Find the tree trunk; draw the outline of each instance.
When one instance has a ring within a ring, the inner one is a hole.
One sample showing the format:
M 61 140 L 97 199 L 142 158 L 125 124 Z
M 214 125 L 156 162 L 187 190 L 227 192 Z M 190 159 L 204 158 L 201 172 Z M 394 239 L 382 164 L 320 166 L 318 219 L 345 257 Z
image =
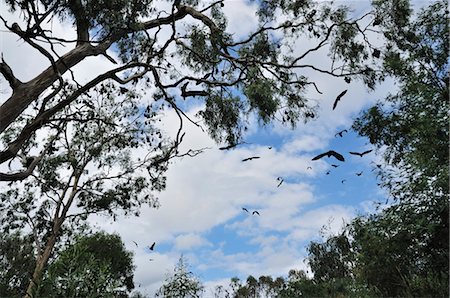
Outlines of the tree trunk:
M 38 257 L 33 274 L 28 285 L 24 298 L 34 298 L 34 292 L 36 291 L 41 280 L 44 269 L 53 251 L 59 232 L 62 222 L 58 221 L 56 228 L 52 234 L 49 238 L 41 255 Z

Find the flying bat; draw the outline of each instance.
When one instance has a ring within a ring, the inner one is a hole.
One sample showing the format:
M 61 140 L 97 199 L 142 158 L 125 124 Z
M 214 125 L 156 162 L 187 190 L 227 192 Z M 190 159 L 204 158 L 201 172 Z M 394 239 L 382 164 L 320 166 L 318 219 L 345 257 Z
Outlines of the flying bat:
M 363 173 L 363 171 L 360 172 L 355 174 L 358 176 L 361 176 Z
M 340 137 L 344 137 L 343 136 L 344 131 L 345 133 L 349 132 L 345 129 L 341 131 L 340 131 L 335 134 L 335 138 L 336 137 L 339 135 Z
M 251 157 L 243 159 L 242 158 L 242 162 L 249 161 L 254 159 L 258 159 L 261 157 L 257 156 L 253 156 L 255 157 Z
M 347 93 L 347 89 L 343 91 L 336 97 L 334 104 L 333 105 L 332 111 L 333 109 L 334 111 L 336 107 L 338 102 L 340 101 L 343 96 Z
M 123 94 L 129 91 L 130 90 L 124 87 L 119 87 L 120 93 Z
M 361 153 L 357 152 L 349 152 L 350 154 L 355 155 L 359 155 L 361 157 L 364 155 L 369 153 L 373 151 L 374 150 L 368 150 Z
M 249 212 L 247 208 L 243 207 L 242 210 L 248 213 Z
M 257 211 L 253 211 L 252 214 L 253 215 L 258 214 L 256 215 L 260 215 L 261 214 Z
M 133 241 L 132 241 L 136 246 L 137 248 L 138 246 L 137 242 Z
M 329 175 L 330 173 L 330 171 L 328 171 L 327 170 L 326 175 Z
M 221 147 L 219 147 L 219 150 L 228 150 L 233 148 L 239 145 L 244 144 L 242 143 L 234 143 L 236 144 L 231 144 L 227 146 Z
M 335 168 L 337 168 L 339 165 L 332 164 L 331 166 Z
M 276 186 L 278 187 L 282 186 L 280 185 L 285 181 L 280 177 L 278 177 L 277 180 L 280 181 L 278 185 Z
M 343 184 L 346 180 L 344 179 L 340 181 L 342 182 L 341 183 Z
M 307 169 L 307 170 L 310 169 L 312 170 L 312 167 L 308 166 Z
M 150 246 L 148 246 L 151 251 L 153 251 L 156 243 L 154 241 L 153 244 Z
M 317 160 L 325 156 L 329 157 L 333 156 L 334 157 L 340 161 L 345 161 L 344 157 L 340 154 L 332 150 L 331 150 L 324 153 L 318 155 L 311 160 Z

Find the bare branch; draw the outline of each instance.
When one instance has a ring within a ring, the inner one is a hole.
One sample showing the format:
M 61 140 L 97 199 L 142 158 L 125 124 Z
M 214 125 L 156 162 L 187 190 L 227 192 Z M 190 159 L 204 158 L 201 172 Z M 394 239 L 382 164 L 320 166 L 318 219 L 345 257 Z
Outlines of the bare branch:
M 24 171 L 16 173 L 10 174 L 0 173 L 0 181 L 21 181 L 25 179 L 32 174 L 33 171 L 46 154 L 53 144 L 53 143 L 61 131 L 59 130 L 49 141 L 45 147 L 37 157 L 33 157 L 32 161 L 27 165 L 27 169 Z
M 0 71 L 0 72 L 8 82 L 10 86 L 13 90 L 13 92 L 21 85 L 23 84 L 20 80 L 15 77 L 12 70 L 6 62 L 4 61 L 3 54 L 1 56 Z

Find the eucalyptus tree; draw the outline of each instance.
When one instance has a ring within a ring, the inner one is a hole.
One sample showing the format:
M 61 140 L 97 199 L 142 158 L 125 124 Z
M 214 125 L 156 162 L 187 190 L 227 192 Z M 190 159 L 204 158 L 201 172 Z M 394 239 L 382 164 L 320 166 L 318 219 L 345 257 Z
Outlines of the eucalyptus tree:
M 38 291 L 38 296 L 47 297 L 126 297 L 134 287 L 133 278 L 133 272 L 134 268 L 133 264 L 132 253 L 126 250 L 120 236 L 113 234 L 106 234 L 103 232 L 98 232 L 91 235 L 78 236 L 72 244 L 67 246 L 59 253 L 57 258 L 51 263 L 45 275 Z
M 326 4 L 304 0 L 292 1 L 256 1 L 258 24 L 246 36 L 235 36 L 227 31 L 227 18 L 223 11 L 224 1 L 197 1 L 191 0 L 168 2 L 145 0 L 84 1 L 80 0 L 5 0 L 6 7 L 21 16 L 21 22 L 12 22 L 4 15 L 0 16 L 4 28 L 42 56 L 48 67 L 26 82 L 15 74 L 14 66 L 7 63 L 11 53 L 3 53 L 0 72 L 10 88 L 8 97 L 0 104 L 0 181 L 10 182 L 1 197 L 2 227 L 13 230 L 28 227 L 35 241 L 36 266 L 26 292 L 31 297 L 59 240 L 92 213 L 102 213 L 115 217 L 119 211 L 138 214 L 141 204 L 158 205 L 154 193 L 165 188 L 164 174 L 170 160 L 178 156 L 198 154 L 201 150 L 178 151 L 184 135 L 183 120 L 199 125 L 186 113 L 184 101 L 201 103 L 203 108 L 198 113 L 206 130 L 214 140 L 232 145 L 239 142 L 246 128 L 248 116 L 255 115 L 263 123 L 279 120 L 294 127 L 299 119 L 307 120 L 316 116 L 314 107 L 305 95 L 307 91 L 320 92 L 320 84 L 309 79 L 311 72 L 318 72 L 350 82 L 351 78 L 361 78 L 371 88 L 379 75 L 367 58 L 378 50 L 369 43 L 367 33 L 375 23 L 371 12 L 356 18 L 350 18 L 346 7 L 331 7 Z M 76 67 L 83 66 L 87 57 L 104 56 L 111 62 L 111 69 L 102 73 L 92 70 L 95 76 L 84 84 L 76 79 Z M 175 111 L 179 120 L 179 127 L 174 136 L 163 134 L 155 123 L 166 108 Z M 69 39 L 50 30 L 48 23 L 71 24 L 77 38 Z M 330 59 L 327 67 L 312 64 L 310 56 L 328 50 Z M 298 40 L 309 40 L 311 47 L 297 50 Z
M 176 298 L 176 297 L 185 298 L 199 298 L 204 292 L 204 287 L 202 283 L 195 274 L 189 271 L 189 266 L 182 255 L 174 268 L 173 274 L 168 274 L 164 283 L 157 291 L 155 297 Z

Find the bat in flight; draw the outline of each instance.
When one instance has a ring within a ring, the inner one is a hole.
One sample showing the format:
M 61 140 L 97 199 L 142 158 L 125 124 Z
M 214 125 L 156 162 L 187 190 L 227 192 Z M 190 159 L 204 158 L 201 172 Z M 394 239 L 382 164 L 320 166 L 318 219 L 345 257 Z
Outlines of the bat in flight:
M 357 155 L 361 157 L 364 155 L 369 153 L 373 151 L 374 150 L 368 150 L 361 153 L 357 152 L 348 152 L 353 155 Z
M 245 143 L 233 143 L 235 144 L 230 144 L 226 146 L 222 147 L 217 148 L 220 150 L 228 150 L 233 148 L 239 145 L 243 144 Z
M 243 207 L 242 210 L 248 213 L 249 212 L 247 208 Z
M 340 181 L 342 182 L 341 183 L 343 184 L 346 180 L 344 179 Z
M 347 93 L 347 89 L 343 91 L 336 97 L 336 98 L 334 102 L 332 110 L 335 110 L 336 107 L 338 102 L 340 101 L 343 96 Z
M 150 246 L 148 246 L 151 251 L 153 251 L 156 243 L 154 241 L 153 244 Z
M 307 169 L 307 170 L 310 169 L 312 170 L 312 167 L 308 166 Z
M 364 173 L 362 171 L 358 173 L 355 174 L 358 176 L 360 176 Z
M 279 180 L 279 184 L 276 186 L 278 187 L 282 186 L 281 185 L 284 181 L 282 177 L 278 177 L 277 180 L 278 182 Z
M 134 241 L 132 241 L 136 246 L 137 247 L 138 247 L 138 243 Z
M 258 159 L 261 157 L 257 156 L 252 156 L 254 157 L 250 157 L 248 158 L 242 159 L 242 162 L 249 161 L 254 159 Z
M 254 214 L 259 215 L 261 214 L 257 211 L 254 211 L 253 210 L 252 215 L 256 215 Z
M 340 136 L 338 137 L 343 137 L 343 133 L 345 132 L 346 133 L 349 131 L 345 129 L 341 131 L 340 131 L 335 134 L 335 137 Z
M 331 166 L 335 168 L 337 168 L 339 165 L 332 164 Z
M 325 156 L 329 157 L 333 156 L 334 157 L 338 160 L 343 162 L 344 161 L 345 161 L 344 157 L 340 154 L 334 151 L 335 150 L 331 150 L 324 153 L 318 155 L 311 160 L 317 160 Z

